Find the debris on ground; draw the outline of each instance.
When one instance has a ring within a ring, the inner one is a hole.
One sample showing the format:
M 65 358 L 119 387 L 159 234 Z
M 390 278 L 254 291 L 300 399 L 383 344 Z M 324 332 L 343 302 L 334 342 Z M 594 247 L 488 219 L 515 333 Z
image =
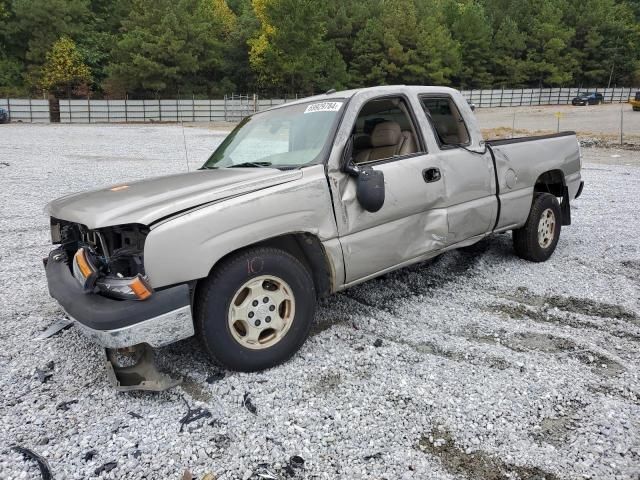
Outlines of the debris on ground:
M 43 370 L 39 368 L 36 368 L 36 376 L 37 376 L 40 383 L 46 383 L 50 377 L 51 378 L 53 375 L 53 373 L 49 371 Z
M 212 384 L 220 380 L 224 379 L 225 375 L 225 372 L 221 370 L 215 370 L 215 371 L 211 373 L 207 376 L 206 381 L 207 383 Z
M 257 409 L 255 405 L 254 405 L 252 401 L 249 393 L 248 392 L 244 394 L 242 403 L 245 408 L 251 413 L 255 415 L 257 415 Z
M 112 461 L 106 463 L 99 467 L 94 470 L 95 475 L 99 475 L 103 473 L 107 473 L 117 467 L 117 461 Z
M 183 433 L 184 426 L 191 423 L 196 421 L 202 418 L 207 418 L 212 416 L 210 411 L 206 409 L 198 407 L 193 410 L 184 397 L 181 397 L 186 405 L 188 410 L 186 415 L 181 418 L 179 422 L 181 426 L 179 432 Z
M 68 411 L 69 410 L 71 405 L 79 403 L 77 399 L 73 399 L 75 400 L 65 401 L 60 403 L 56 406 L 56 410 L 64 411 Z
M 373 346 L 377 348 L 382 346 L 383 343 L 381 339 L 377 338 L 373 344 Z
M 88 451 L 82 457 L 84 461 L 88 461 L 92 460 L 97 454 L 97 451 L 93 449 Z
M 141 419 L 144 418 L 140 415 L 134 412 L 130 411 L 129 413 L 128 411 L 128 415 L 132 417 L 133 418 L 137 419 Z
M 73 321 L 67 318 L 60 318 L 52 324 L 39 334 L 36 337 L 37 340 L 42 340 L 50 338 L 58 334 L 62 331 L 68 328 L 73 325 Z
M 10 448 L 20 454 L 26 459 L 32 460 L 36 462 L 39 468 L 42 480 L 52 480 L 53 478 L 50 467 L 46 459 L 45 459 L 40 455 L 29 449 L 18 445 L 14 445 Z

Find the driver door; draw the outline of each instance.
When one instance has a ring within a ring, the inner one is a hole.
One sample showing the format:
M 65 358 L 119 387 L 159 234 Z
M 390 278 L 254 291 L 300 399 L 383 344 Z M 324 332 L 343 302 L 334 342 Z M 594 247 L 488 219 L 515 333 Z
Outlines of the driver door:
M 428 257 L 430 252 L 443 248 L 446 244 L 448 230 L 446 210 L 443 205 L 444 197 L 444 182 L 439 158 L 427 152 L 410 103 L 404 96 L 384 96 L 360 101 L 357 114 L 344 129 L 353 127 L 349 133 L 354 137 L 353 161 L 358 168 L 371 168 L 383 172 L 385 180 L 385 203 L 379 211 L 372 213 L 363 209 L 356 197 L 356 180 L 339 170 L 329 168 L 329 178 L 345 265 L 345 284 L 354 283 L 395 267 Z

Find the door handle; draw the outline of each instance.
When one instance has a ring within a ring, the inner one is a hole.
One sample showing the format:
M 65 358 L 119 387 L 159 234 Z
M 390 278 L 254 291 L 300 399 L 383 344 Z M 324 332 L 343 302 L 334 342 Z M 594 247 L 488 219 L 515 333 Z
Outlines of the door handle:
M 435 167 L 431 167 L 426 169 L 422 171 L 423 178 L 426 183 L 430 183 L 435 182 L 440 180 L 442 176 L 441 173 L 440 169 Z

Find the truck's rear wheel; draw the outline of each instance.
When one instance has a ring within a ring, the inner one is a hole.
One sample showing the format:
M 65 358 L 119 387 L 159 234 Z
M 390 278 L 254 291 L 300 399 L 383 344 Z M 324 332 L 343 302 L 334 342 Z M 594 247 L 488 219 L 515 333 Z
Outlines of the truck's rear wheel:
M 286 252 L 272 248 L 253 248 L 232 256 L 222 262 L 198 288 L 195 301 L 196 322 L 199 335 L 206 350 L 213 359 L 230 369 L 244 371 L 254 371 L 272 367 L 289 359 L 302 345 L 308 336 L 315 310 L 315 287 L 309 271 L 298 259 Z
M 527 222 L 519 229 L 513 231 L 513 243 L 516 254 L 524 259 L 535 262 L 545 261 L 551 256 L 555 249 L 560 235 L 562 220 L 560 207 L 557 199 L 554 195 L 546 193 L 537 193 L 534 198 Z

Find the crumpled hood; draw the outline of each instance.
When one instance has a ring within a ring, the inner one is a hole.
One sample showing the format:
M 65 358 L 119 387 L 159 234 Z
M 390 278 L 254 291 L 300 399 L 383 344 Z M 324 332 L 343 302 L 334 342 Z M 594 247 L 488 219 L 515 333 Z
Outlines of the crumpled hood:
M 226 198 L 295 180 L 303 176 L 300 170 L 283 171 L 269 168 L 233 168 L 227 169 L 197 170 L 193 172 L 159 177 L 121 184 L 106 188 L 68 195 L 50 202 L 46 207 L 50 216 L 64 220 L 83 224 L 91 229 L 133 223 L 148 225 L 161 218 L 205 204 Z

